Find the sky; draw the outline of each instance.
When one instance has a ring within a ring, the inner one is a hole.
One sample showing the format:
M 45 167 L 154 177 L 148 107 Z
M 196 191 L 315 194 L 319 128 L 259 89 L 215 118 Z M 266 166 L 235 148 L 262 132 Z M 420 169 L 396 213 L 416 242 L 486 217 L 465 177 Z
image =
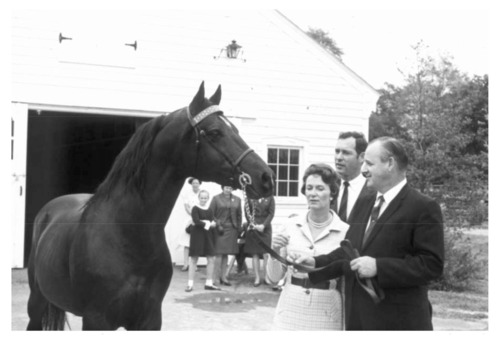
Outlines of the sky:
M 398 70 L 408 71 L 415 54 L 411 46 L 422 40 L 432 56 L 446 55 L 452 57 L 454 65 L 461 71 L 471 76 L 489 74 L 489 56 L 490 52 L 489 39 L 489 11 L 482 9 L 474 9 L 458 10 L 450 8 L 446 9 L 377 9 L 340 9 L 336 10 L 330 9 L 280 9 L 283 14 L 305 31 L 310 27 L 325 30 L 329 35 L 344 52 L 342 59 L 346 65 L 375 88 L 380 88 L 387 82 L 398 85 L 403 81 L 403 76 Z

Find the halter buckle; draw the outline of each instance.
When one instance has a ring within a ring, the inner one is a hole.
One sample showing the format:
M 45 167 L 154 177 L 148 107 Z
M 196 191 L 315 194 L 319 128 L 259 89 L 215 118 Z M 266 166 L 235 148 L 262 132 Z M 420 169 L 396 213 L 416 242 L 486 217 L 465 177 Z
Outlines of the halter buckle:
M 243 190 L 247 185 L 251 185 L 252 184 L 252 180 L 250 175 L 242 171 L 239 177 L 239 182 Z

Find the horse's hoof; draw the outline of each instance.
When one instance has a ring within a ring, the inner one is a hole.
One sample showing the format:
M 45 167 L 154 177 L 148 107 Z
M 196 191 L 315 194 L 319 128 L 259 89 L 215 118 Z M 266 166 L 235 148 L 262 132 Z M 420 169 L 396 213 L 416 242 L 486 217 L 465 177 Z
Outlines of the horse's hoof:
M 185 288 L 185 292 L 191 292 L 193 290 L 193 286 L 188 286 Z

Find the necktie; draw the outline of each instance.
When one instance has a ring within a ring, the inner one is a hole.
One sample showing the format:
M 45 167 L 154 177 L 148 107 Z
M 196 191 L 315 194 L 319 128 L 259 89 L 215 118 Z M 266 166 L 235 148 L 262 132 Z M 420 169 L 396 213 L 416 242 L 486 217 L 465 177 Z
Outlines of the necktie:
M 342 221 L 346 222 L 347 220 L 347 213 L 348 193 L 348 188 L 349 184 L 346 180 L 343 184 L 344 184 L 344 188 L 343 193 L 341 200 L 340 206 L 339 207 L 338 214 Z
M 384 202 L 384 200 L 383 196 L 380 196 L 378 200 L 378 204 L 373 208 L 371 215 L 371 220 L 367 229 L 365 232 L 363 240 L 363 244 L 364 244 L 378 219 L 380 210 Z

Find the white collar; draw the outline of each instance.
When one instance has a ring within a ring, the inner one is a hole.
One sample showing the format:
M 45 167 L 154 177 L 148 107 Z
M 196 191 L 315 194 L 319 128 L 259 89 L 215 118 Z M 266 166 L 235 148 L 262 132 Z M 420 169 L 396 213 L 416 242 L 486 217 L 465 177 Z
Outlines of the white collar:
M 377 193 L 377 197 L 376 201 L 381 195 L 383 196 L 385 204 L 384 206 L 386 207 L 399 193 L 402 189 L 407 183 L 407 179 L 405 177 L 403 180 L 393 187 L 383 194 L 379 192 Z
M 365 177 L 360 174 L 358 176 L 353 179 L 349 181 L 348 182 L 351 188 L 352 186 L 354 187 L 363 186 L 365 182 Z M 342 180 L 342 185 L 344 185 L 345 180 Z
M 209 208 L 208 202 L 203 206 L 202 206 L 198 203 L 194 205 L 201 209 L 206 210 Z

